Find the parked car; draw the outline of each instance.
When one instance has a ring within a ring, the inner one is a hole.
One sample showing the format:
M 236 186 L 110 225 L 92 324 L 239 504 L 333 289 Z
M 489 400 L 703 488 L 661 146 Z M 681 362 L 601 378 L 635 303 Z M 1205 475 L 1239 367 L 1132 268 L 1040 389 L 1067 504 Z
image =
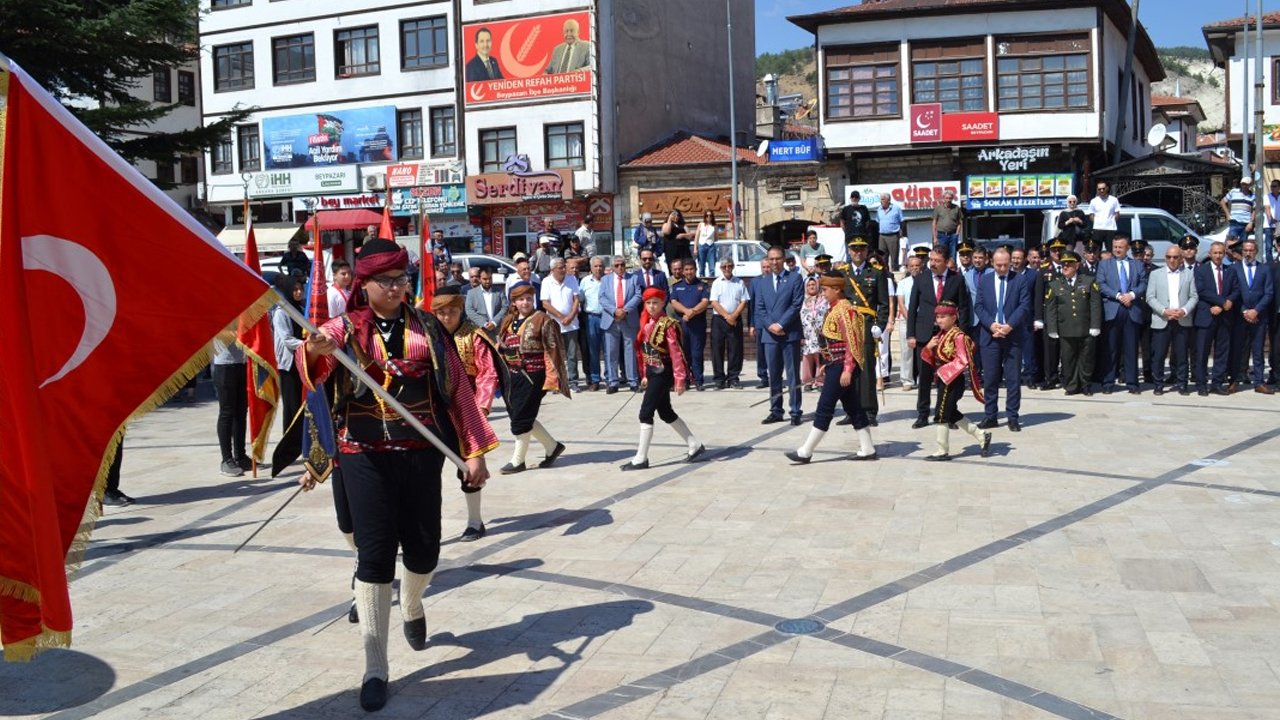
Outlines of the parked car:
M 1143 239 L 1153 248 L 1155 258 L 1162 258 L 1169 245 L 1178 243 L 1187 235 L 1192 235 L 1198 238 L 1200 242 L 1197 254 L 1197 261 L 1202 261 L 1207 257 L 1211 239 L 1197 234 L 1178 218 L 1160 208 L 1146 208 L 1122 206 L 1117 217 L 1117 232 L 1128 235 L 1132 239 Z M 1041 239 L 1043 244 L 1050 242 L 1057 232 L 1057 221 L 1062 209 L 1044 210 L 1044 226 Z
M 454 254 L 451 259 L 462 264 L 464 278 L 468 273 L 471 267 L 488 267 L 492 273 L 492 281 L 494 285 L 505 286 L 508 276 L 515 277 L 516 269 L 514 263 L 509 259 L 501 256 L 486 254 L 475 254 L 467 253 L 463 254 Z
M 765 259 L 768 247 L 765 243 L 751 240 L 720 240 L 715 243 L 717 275 L 719 271 L 719 263 L 726 258 L 732 259 L 734 263 L 734 275 L 738 277 L 747 278 L 759 277 L 762 273 L 762 261 Z

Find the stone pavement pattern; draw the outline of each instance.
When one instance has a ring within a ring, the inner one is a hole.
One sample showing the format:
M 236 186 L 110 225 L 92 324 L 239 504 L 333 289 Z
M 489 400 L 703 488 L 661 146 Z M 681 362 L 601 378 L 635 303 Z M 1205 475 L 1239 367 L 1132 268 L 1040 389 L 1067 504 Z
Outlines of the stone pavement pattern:
M 543 421 L 569 448 L 558 467 L 493 479 L 484 494 L 488 537 L 471 545 L 454 542 L 466 515 L 455 480 L 445 480 L 443 561 L 425 601 L 431 646 L 416 654 L 402 641 L 393 611 L 390 701 L 379 718 L 808 719 L 1150 718 L 1158 720 L 1280 717 L 1280 483 L 1273 470 L 1280 444 L 1280 404 L 1249 392 L 1228 398 L 1028 395 L 1021 434 L 997 430 L 991 458 L 979 458 L 967 435 L 953 433 L 953 463 L 925 463 L 934 433 L 909 429 L 914 396 L 891 389 L 876 434 L 882 461 L 850 463 L 856 441 L 850 428 L 835 426 L 809 466 L 792 467 L 781 453 L 800 444 L 809 427 L 760 426 L 762 390 L 687 393 L 675 405 L 709 449 L 707 463 L 682 464 L 683 447 L 669 427 L 658 426 L 649 471 L 623 474 L 615 468 L 635 451 L 637 399 L 598 434 L 627 396 L 592 393 L 547 402 Z M 292 491 L 295 474 L 276 480 L 219 477 L 212 401 L 169 405 L 133 425 L 127 437 L 122 489 L 140 501 L 129 509 L 108 508 L 72 592 L 77 617 L 73 650 L 48 652 L 29 665 L 0 664 L 0 716 L 71 718 L 345 718 L 361 715 L 355 694 L 364 668 L 357 629 L 346 621 L 352 560 L 334 524 L 329 487 L 299 497 L 242 552 L 232 552 Z M 506 444 L 489 458 L 495 469 L 509 458 Z M 494 426 L 509 441 L 508 425 L 499 413 Z

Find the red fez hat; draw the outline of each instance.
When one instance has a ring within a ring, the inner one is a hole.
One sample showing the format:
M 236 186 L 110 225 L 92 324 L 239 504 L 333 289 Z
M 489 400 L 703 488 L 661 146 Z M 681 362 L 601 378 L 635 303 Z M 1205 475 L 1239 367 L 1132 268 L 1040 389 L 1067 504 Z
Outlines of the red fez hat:
M 649 287 L 642 294 L 643 301 L 647 302 L 648 300 L 656 298 L 665 301 L 667 296 L 663 290 L 657 287 Z

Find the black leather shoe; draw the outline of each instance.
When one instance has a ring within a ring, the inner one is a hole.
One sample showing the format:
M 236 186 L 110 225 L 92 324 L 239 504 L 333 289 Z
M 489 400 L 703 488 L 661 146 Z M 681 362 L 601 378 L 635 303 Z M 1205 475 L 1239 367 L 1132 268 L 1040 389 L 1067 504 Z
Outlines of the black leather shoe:
M 348 612 L 347 616 L 349 624 L 358 624 L 359 620 L 358 610 L 355 603 L 353 602 Z
M 629 461 L 619 467 L 623 471 L 627 471 L 644 470 L 649 468 L 649 462 L 646 460 L 639 464 Z
M 1197 395 L 1201 397 L 1206 397 L 1209 395 L 1209 391 L 1206 389 L 1201 389 L 1197 390 Z
M 1086 386 L 1082 391 L 1083 394 L 1088 397 L 1092 397 L 1094 394 L 1092 387 Z
M 608 386 L 606 390 L 606 394 L 614 394 L 618 392 L 618 386 Z
M 791 417 L 790 422 L 792 426 L 800 426 L 802 423 L 802 416 Z
M 765 418 L 760 424 L 766 425 L 779 423 L 784 421 L 784 418 L 781 416 L 776 416 L 770 415 Z
M 551 453 L 544 460 L 539 463 L 539 468 L 546 468 L 551 467 L 560 456 L 564 452 L 566 448 L 563 443 L 558 442 Z
M 514 465 L 509 462 L 500 468 L 499 472 L 504 475 L 515 474 L 523 472 L 526 470 L 526 465 L 522 463 L 518 465 Z
M 757 389 L 768 389 L 770 386 L 768 380 L 761 380 L 757 386 Z
M 925 417 L 918 417 L 912 425 L 912 429 L 921 429 L 928 426 L 930 421 Z
M 1220 386 L 1213 388 L 1211 392 L 1216 395 L 1227 396 L 1231 394 L 1229 390 Z
M 729 384 L 727 381 L 717 381 L 716 386 L 716 390 L 722 390 L 728 388 Z
M 478 528 L 472 527 L 470 526 L 466 527 L 460 538 L 460 542 L 472 542 L 484 537 L 486 534 L 486 528 L 482 522 Z
M 404 635 L 408 643 L 413 650 L 418 651 L 424 650 L 427 646 L 426 639 L 426 623 L 425 617 L 405 622 L 403 626 Z
M 1161 396 L 1165 393 L 1165 389 L 1160 386 L 1156 386 L 1153 391 L 1153 394 L 1157 396 Z
M 700 445 L 695 450 L 687 454 L 685 462 L 689 463 L 694 462 L 705 453 L 705 445 Z
M 134 502 L 132 498 L 118 491 L 111 491 L 109 490 L 104 492 L 102 503 L 104 506 L 123 507 L 130 505 Z
M 789 451 L 784 454 L 793 464 L 801 464 L 799 465 L 807 464 L 811 461 L 811 457 L 804 457 L 799 455 L 797 451 Z
M 1014 418 L 1010 418 L 1008 421 L 1008 430 L 1012 432 L 1020 432 L 1021 428 L 1020 424 L 1018 420 Z
M 1141 393 L 1140 389 L 1136 387 L 1131 387 L 1127 389 L 1128 394 L 1135 395 L 1140 395 Z
M 1103 386 L 1103 394 L 1109 395 L 1114 392 L 1114 386 Z
M 630 387 L 630 391 L 633 393 L 637 393 L 641 391 L 638 385 L 636 385 Z
M 703 392 L 705 388 L 703 384 L 698 382 L 695 386 L 695 390 L 698 392 Z
M 387 680 L 379 678 L 371 678 L 363 682 L 360 694 L 360 705 L 366 712 L 373 712 L 381 709 L 385 706 L 387 699 Z
M 942 462 L 949 461 L 953 458 L 948 454 L 942 455 L 929 455 L 924 458 L 925 461 L 936 462 Z
M 1180 396 L 1186 396 L 1190 395 L 1190 390 L 1185 387 L 1181 387 L 1176 390 Z
M 989 450 L 992 437 L 992 433 L 986 431 L 983 435 L 983 439 L 981 443 L 980 454 L 983 457 L 989 457 Z
M 987 418 L 977 424 L 977 427 L 984 430 L 996 428 L 1000 425 L 997 419 L 991 418 Z

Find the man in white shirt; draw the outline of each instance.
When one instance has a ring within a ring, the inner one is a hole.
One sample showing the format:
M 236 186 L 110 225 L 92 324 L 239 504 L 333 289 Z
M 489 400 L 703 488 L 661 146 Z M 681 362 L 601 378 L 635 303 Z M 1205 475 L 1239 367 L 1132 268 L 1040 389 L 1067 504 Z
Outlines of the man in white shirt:
M 1191 271 L 1185 268 L 1184 258 L 1179 248 L 1171 245 L 1166 249 L 1166 266 L 1155 270 L 1150 275 L 1145 294 L 1146 301 L 1151 311 L 1152 347 L 1155 370 L 1155 395 L 1162 395 L 1170 384 L 1182 395 L 1189 395 L 1188 376 L 1190 337 L 1194 331 L 1193 312 L 1198 302 L 1198 295 Z M 1170 354 L 1169 360 L 1173 371 L 1172 377 L 1165 376 L 1166 354 Z
M 579 325 L 578 316 L 580 308 L 579 293 L 580 289 L 577 279 L 568 275 L 564 258 L 552 258 L 550 265 L 550 276 L 543 281 L 540 291 L 540 299 L 543 310 L 559 323 L 564 347 L 568 382 L 574 391 L 578 391 L 578 348 L 577 337 Z
M 1093 227 L 1092 238 L 1103 248 L 1109 248 L 1117 230 L 1117 217 L 1120 207 L 1119 200 L 1109 194 L 1109 184 L 1103 180 L 1097 184 L 1097 194 L 1090 202 L 1088 206 L 1088 213 Z
M 345 260 L 338 259 L 331 263 L 332 281 L 327 290 L 327 303 L 330 318 L 338 317 L 346 312 L 347 304 L 351 293 L 352 271 L 350 264 Z
M 906 265 L 907 273 L 898 285 L 896 290 L 897 300 L 897 316 L 899 321 L 903 326 L 907 326 L 908 304 L 915 278 L 922 271 L 924 260 L 928 255 L 928 248 L 921 246 L 915 249 L 908 257 Z M 903 332 L 900 337 L 900 351 L 899 356 L 901 360 L 900 375 L 903 391 L 911 391 L 914 387 L 914 360 L 912 351 L 908 345 L 908 338 L 909 332 Z
M 726 257 L 719 263 L 723 275 L 713 282 L 710 292 L 710 299 L 713 312 L 711 329 L 712 363 L 717 389 L 724 389 L 729 387 L 740 388 L 744 337 L 745 315 L 751 298 L 745 283 L 739 278 L 733 276 L 734 262 Z M 748 329 L 747 333 L 754 336 L 754 329 Z M 727 370 L 725 365 L 726 355 L 728 362 Z
M 579 282 L 582 312 L 584 316 L 584 323 L 579 330 L 586 333 L 585 380 L 588 384 L 588 390 L 598 391 L 601 381 L 601 364 L 604 339 L 604 332 L 601 328 L 602 307 L 600 293 L 604 275 L 605 256 L 596 255 L 590 259 L 590 273 Z

